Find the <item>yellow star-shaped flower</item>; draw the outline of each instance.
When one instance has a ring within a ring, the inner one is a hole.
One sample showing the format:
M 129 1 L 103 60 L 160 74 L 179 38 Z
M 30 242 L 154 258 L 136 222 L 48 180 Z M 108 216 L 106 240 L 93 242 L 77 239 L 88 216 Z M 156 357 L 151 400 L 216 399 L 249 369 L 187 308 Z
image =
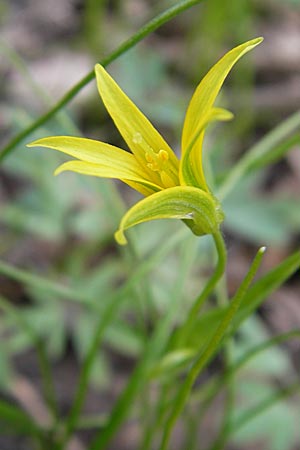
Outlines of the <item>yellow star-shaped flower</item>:
M 115 237 L 120 244 L 126 244 L 124 230 L 135 225 L 146 221 L 163 218 L 172 218 L 183 219 L 196 235 L 214 234 L 224 217 L 219 204 L 208 188 L 203 171 L 202 162 L 202 144 L 206 126 L 211 122 L 217 120 L 230 120 L 233 114 L 226 110 L 214 107 L 215 100 L 227 75 L 239 58 L 261 42 L 263 38 L 257 38 L 232 49 L 216 63 L 199 84 L 192 97 L 186 113 L 182 135 L 181 159 L 179 160 L 167 143 L 150 122 L 120 88 L 101 65 L 97 64 L 95 68 L 98 89 L 104 104 L 132 153 L 126 151 L 106 143 L 80 137 L 58 136 L 42 138 L 27 145 L 31 147 L 38 146 L 51 148 L 65 153 L 78 159 L 63 163 L 54 173 L 57 174 L 67 170 L 94 176 L 120 179 L 146 197 L 129 209 L 123 217 Z

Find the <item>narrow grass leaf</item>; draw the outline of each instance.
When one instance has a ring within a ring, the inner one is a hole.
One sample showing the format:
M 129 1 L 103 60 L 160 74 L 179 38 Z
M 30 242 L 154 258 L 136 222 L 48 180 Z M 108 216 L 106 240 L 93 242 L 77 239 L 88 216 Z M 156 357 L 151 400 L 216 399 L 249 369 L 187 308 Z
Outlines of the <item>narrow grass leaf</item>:
M 25 412 L 18 407 L 7 402 L 3 400 L 0 400 L 0 423 L 3 423 L 1 428 L 2 432 L 11 432 L 12 434 L 16 434 L 33 435 L 37 436 L 41 435 L 41 430 L 31 419 Z

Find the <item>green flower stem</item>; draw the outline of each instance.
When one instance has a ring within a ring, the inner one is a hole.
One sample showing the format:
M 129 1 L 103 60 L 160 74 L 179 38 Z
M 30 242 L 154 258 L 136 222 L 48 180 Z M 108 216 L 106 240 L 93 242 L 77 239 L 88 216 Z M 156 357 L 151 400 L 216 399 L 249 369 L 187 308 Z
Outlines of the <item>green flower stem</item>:
M 221 200 L 225 198 L 233 189 L 240 179 L 248 173 L 254 168 L 261 167 L 271 162 L 276 160 L 284 154 L 295 142 L 299 142 L 300 138 L 299 134 L 300 118 L 300 111 L 297 111 L 280 124 L 265 136 L 256 144 L 250 149 L 245 154 L 235 165 L 231 170 L 228 176 L 217 192 L 217 197 Z M 283 144 L 289 138 L 289 146 Z
M 42 381 L 42 385 L 44 393 L 44 397 L 46 401 L 48 408 L 52 415 L 54 420 L 56 420 L 58 415 L 58 410 L 55 391 L 51 369 L 47 355 L 47 353 L 43 342 L 29 324 L 25 321 L 23 317 L 16 308 L 11 305 L 6 299 L 0 296 L 0 308 L 11 316 L 14 320 L 25 332 L 30 338 L 32 343 L 36 348 Z
M 216 285 L 223 275 L 225 271 L 226 266 L 227 256 L 225 244 L 222 236 L 220 232 L 216 232 L 218 233 L 213 234 L 213 237 L 217 252 L 218 259 L 217 264 L 215 268 L 213 273 L 199 296 L 195 300 L 191 309 L 190 310 L 182 328 L 178 330 L 177 336 L 175 336 L 174 344 L 177 348 L 183 341 L 184 343 L 187 336 L 193 328 L 194 325 L 202 306 L 214 289 Z
M 225 379 L 226 391 L 226 398 L 225 403 L 223 409 L 223 416 L 219 432 L 212 445 L 210 450 L 220 450 L 224 448 L 228 429 L 231 422 L 231 419 L 234 408 L 235 397 L 235 393 L 234 378 L 235 373 L 231 372 Z M 218 286 L 219 288 L 217 291 L 217 297 L 218 303 L 220 307 L 229 307 L 229 300 L 227 294 L 227 288 L 224 276 Z M 231 364 L 233 352 L 233 347 L 234 343 L 232 338 L 228 337 L 224 344 L 224 360 L 225 372 L 229 373 L 228 372 L 229 368 Z
M 166 411 L 169 406 L 169 402 L 167 398 L 169 391 L 170 387 L 170 383 L 165 383 L 160 386 L 157 403 L 156 403 L 153 415 L 152 422 L 149 426 L 143 436 L 143 440 L 140 446 L 141 450 L 150 450 L 153 446 L 153 441 L 154 443 L 158 432 L 162 429 L 163 423 L 163 419 Z
M 86 0 L 84 16 L 84 28 L 85 36 L 91 50 L 96 54 L 96 52 L 99 53 L 103 50 L 103 42 L 104 32 L 103 27 L 98 25 L 103 23 L 106 0 Z
M 162 13 L 158 15 L 143 26 L 143 27 L 127 40 L 121 44 L 118 48 L 109 55 L 101 60 L 100 63 L 104 67 L 116 59 L 134 46 L 145 37 L 167 22 L 174 18 L 179 14 L 184 11 L 201 2 L 203 0 L 182 0 Z M 12 152 L 15 147 L 24 139 L 44 124 L 75 97 L 80 90 L 93 80 L 94 76 L 94 69 L 86 75 L 67 92 L 54 106 L 43 115 L 38 118 L 35 122 L 16 135 L 3 149 L 0 155 L 0 163 L 8 155 Z
M 226 249 L 224 241 L 222 236 L 220 232 L 218 232 L 213 235 L 218 257 L 217 265 L 213 273 L 209 279 L 203 290 L 194 303 L 191 309 L 182 329 L 179 329 L 178 333 L 173 342 L 174 347 L 178 347 L 183 342 L 193 326 L 199 312 L 203 304 L 208 297 L 214 289 L 216 285 L 223 275 L 225 271 L 226 263 Z M 153 426 L 153 434 L 160 424 L 163 414 L 164 406 L 158 412 L 156 418 L 155 424 Z M 143 448 L 148 448 L 149 442 L 146 443 Z
M 20 433 L 28 436 L 32 436 L 36 438 L 40 445 L 42 445 L 44 434 L 44 430 L 37 425 L 26 412 L 23 411 L 20 407 L 10 404 L 6 401 L 0 399 L 0 409 L 1 429 L 11 429 L 14 435 Z M 3 428 L 3 423 L 5 424 Z
M 218 348 L 243 300 L 252 281 L 260 265 L 265 249 L 263 246 L 257 253 L 251 266 L 246 276 L 240 286 L 237 292 L 231 301 L 230 306 L 227 313 L 221 322 L 206 348 L 199 356 L 191 368 L 178 393 L 174 402 L 174 407 L 170 414 L 165 427 L 160 449 L 161 450 L 167 450 L 172 431 L 177 419 L 182 411 L 190 394 L 191 390 L 196 379 L 218 349 Z
M 233 335 L 239 328 L 242 322 L 246 320 L 262 303 L 264 299 L 265 299 L 274 292 L 290 277 L 300 269 L 300 251 L 297 250 L 289 256 L 275 267 L 269 271 L 256 282 L 251 287 L 246 294 L 246 297 L 243 303 L 243 307 L 239 312 L 239 314 L 235 317 L 230 330 L 230 335 Z

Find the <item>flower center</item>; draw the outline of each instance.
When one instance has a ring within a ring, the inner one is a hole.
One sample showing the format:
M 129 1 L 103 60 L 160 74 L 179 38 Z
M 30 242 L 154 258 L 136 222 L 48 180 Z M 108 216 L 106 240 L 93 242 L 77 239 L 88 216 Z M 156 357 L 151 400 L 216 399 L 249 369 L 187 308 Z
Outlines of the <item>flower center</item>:
M 145 158 L 147 162 L 147 167 L 156 172 L 159 172 L 163 170 L 169 158 L 167 151 L 160 149 L 158 153 L 154 152 L 149 146 L 149 150 L 145 153 Z
M 169 155 L 167 151 L 161 148 L 157 153 L 145 140 L 140 133 L 136 132 L 133 137 L 133 142 L 136 144 L 140 144 L 143 149 L 147 168 L 154 172 L 157 172 L 164 186 L 165 187 L 169 187 L 177 185 L 174 179 L 173 181 L 172 173 L 168 164 L 169 162 Z

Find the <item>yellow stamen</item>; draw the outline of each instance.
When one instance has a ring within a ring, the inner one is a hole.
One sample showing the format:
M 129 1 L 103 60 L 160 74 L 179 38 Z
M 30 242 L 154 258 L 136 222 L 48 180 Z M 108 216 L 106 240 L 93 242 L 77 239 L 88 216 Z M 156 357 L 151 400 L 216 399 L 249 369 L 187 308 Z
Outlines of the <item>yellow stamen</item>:
M 169 167 L 169 155 L 167 151 L 163 149 L 156 151 L 148 144 L 140 133 L 136 132 L 133 136 L 133 142 L 136 144 L 140 144 L 144 151 L 146 163 L 147 168 L 154 172 L 158 173 L 164 187 L 169 187 L 177 185 L 177 176 L 175 178 L 171 167 Z
M 169 155 L 168 155 L 167 151 L 161 149 L 158 153 L 155 152 L 149 147 L 148 151 L 145 154 L 145 158 L 147 162 L 147 167 L 154 171 L 160 172 L 160 171 L 164 170 L 166 164 L 169 159 Z

